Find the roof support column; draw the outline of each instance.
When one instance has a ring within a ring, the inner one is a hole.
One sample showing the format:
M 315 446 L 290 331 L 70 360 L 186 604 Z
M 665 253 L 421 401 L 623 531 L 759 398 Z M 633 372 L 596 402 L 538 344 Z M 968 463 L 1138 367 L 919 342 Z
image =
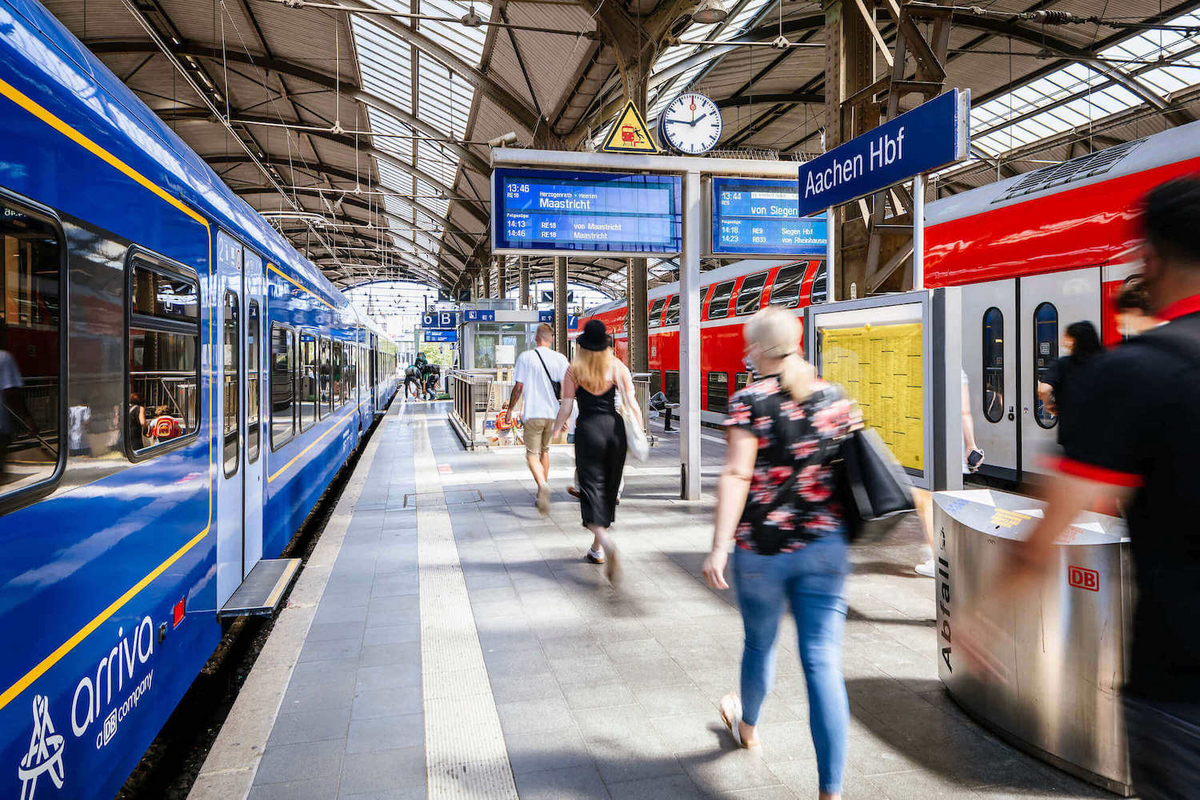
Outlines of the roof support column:
M 555 257 L 553 279 L 554 328 L 555 350 L 569 357 L 569 351 L 567 333 L 567 281 L 568 261 L 567 257 Z
M 480 269 L 481 287 L 482 297 L 487 299 L 492 297 L 491 290 L 491 271 L 489 261 L 485 259 L 481 264 Z
M 519 307 L 523 309 L 532 307 L 530 300 L 530 269 L 529 256 L 520 256 L 519 285 L 519 292 L 518 303 Z
M 507 264 L 507 256 L 495 256 L 496 270 L 496 297 L 501 300 L 505 298 L 506 294 Z
M 696 500 L 700 498 L 700 431 L 701 427 L 700 324 L 700 308 L 698 290 L 700 286 L 700 222 L 701 216 L 700 175 L 698 168 L 684 175 L 684 217 L 682 252 L 680 256 L 680 352 L 679 357 L 681 500 Z M 642 312 L 647 312 L 643 301 Z

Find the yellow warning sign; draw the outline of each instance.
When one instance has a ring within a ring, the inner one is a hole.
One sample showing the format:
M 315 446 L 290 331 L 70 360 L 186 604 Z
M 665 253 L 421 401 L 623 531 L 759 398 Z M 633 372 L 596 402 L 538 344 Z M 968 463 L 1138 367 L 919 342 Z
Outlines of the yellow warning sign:
M 649 133 L 646 123 L 632 101 L 627 103 L 624 109 L 614 124 L 601 148 L 602 152 L 619 153 L 657 154 L 659 150 Z
M 922 328 L 920 322 L 822 330 L 823 377 L 838 384 L 859 403 L 866 423 L 876 429 L 902 466 L 924 471 L 923 409 Z

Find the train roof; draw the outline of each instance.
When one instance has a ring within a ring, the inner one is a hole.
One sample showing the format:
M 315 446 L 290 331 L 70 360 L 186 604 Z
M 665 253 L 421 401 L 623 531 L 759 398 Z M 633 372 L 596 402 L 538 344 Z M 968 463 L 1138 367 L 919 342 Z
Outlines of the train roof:
M 981 214 L 999 208 L 1085 186 L 1097 184 L 1119 177 L 1194 158 L 1200 158 L 1200 122 L 1192 122 L 1144 138 L 1118 144 L 1096 152 L 932 202 L 926 208 L 926 226 L 932 226 L 940 223 Z
M 706 286 L 754 273 L 767 271 L 775 267 L 796 263 L 805 263 L 823 258 L 816 255 L 787 260 L 744 259 L 701 273 L 700 286 Z M 650 300 L 679 293 L 679 280 L 668 284 L 664 284 L 649 290 L 647 296 Z M 624 298 L 584 310 L 585 317 L 624 307 L 627 302 Z
M 302 281 L 327 302 L 345 313 L 352 304 L 322 273 L 317 266 L 304 257 L 255 210 L 224 183 L 210 166 L 49 12 L 36 0 L 0 0 L 0 10 L 7 6 L 33 27 L 23 30 L 17 28 L 5 35 L 4 40 L 25 58 L 26 68 L 39 71 L 43 87 L 76 96 L 95 126 L 106 128 L 110 137 L 125 149 L 120 155 L 156 185 L 169 185 L 181 199 L 219 223 L 224 229 L 249 244 L 277 268 Z M 362 315 L 355 311 L 354 316 L 363 324 Z

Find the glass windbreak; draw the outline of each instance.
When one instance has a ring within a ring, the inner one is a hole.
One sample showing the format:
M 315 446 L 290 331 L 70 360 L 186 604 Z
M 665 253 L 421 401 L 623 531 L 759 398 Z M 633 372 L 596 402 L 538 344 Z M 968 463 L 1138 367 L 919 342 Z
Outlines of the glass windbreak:
M 294 334 L 292 330 L 275 322 L 271 326 L 270 399 L 271 446 L 274 451 L 294 437 L 295 419 L 293 409 L 295 388 L 294 384 L 293 361 Z
M 742 315 L 752 314 L 759 310 L 762 291 L 767 277 L 767 273 L 759 273 L 745 278 L 739 291 L 736 304 L 736 315 Z
M 1004 323 L 1002 311 L 993 306 L 984 313 L 982 326 L 983 406 L 984 415 L 988 422 L 997 423 L 1003 419 L 1004 409 Z
M 678 325 L 680 321 L 680 295 L 671 296 L 666 308 L 664 326 Z
M 247 373 L 247 432 L 246 436 L 247 446 L 247 460 L 250 464 L 257 460 L 259 451 L 260 407 L 260 350 L 261 344 L 259 306 L 258 301 L 251 301 L 248 308 L 246 337 L 247 347 L 246 369 Z
M 799 303 L 800 290 L 804 275 L 806 264 L 802 263 L 787 266 L 780 268 L 772 285 L 769 302 L 770 305 L 791 308 L 797 307 Z
M 724 283 L 718 284 L 714 290 L 713 295 L 709 303 L 709 309 L 708 318 L 712 319 L 727 318 L 729 310 L 729 303 L 733 293 L 734 281 L 729 281 Z
M 239 458 L 240 398 L 240 351 L 241 347 L 239 298 L 234 292 L 225 292 L 223 304 L 223 374 L 223 458 L 225 475 L 230 476 L 237 472 Z
M 3 289 L 3 322 L 0 334 L 0 496 L 16 492 L 54 477 L 60 454 L 60 307 L 63 253 L 56 228 L 52 224 L 0 201 L 0 285 Z M 77 436 L 84 438 L 82 423 Z
M 317 419 L 318 394 L 317 389 L 317 341 L 314 334 L 307 332 L 300 332 L 300 351 L 299 360 L 300 364 L 299 381 L 299 413 L 300 431 L 307 431 Z
M 1054 304 L 1046 302 L 1037 306 L 1034 313 L 1034 330 L 1033 335 L 1035 375 L 1033 394 L 1035 401 L 1035 417 L 1037 424 L 1043 428 L 1053 428 L 1057 423 L 1057 416 L 1049 412 L 1043 403 L 1037 390 L 1038 384 L 1044 381 L 1045 374 L 1058 356 L 1058 313 Z
M 662 311 L 666 302 L 666 298 L 660 298 L 653 301 L 649 309 L 648 316 L 648 328 L 659 328 L 662 324 Z

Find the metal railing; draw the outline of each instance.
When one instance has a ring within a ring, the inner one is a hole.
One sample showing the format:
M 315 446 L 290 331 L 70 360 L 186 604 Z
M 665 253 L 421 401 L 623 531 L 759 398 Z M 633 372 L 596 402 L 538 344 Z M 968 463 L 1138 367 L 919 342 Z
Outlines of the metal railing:
M 632 373 L 636 398 L 641 415 L 644 431 L 651 446 L 657 444 L 657 439 L 651 432 L 649 425 L 649 401 L 651 394 L 650 381 L 652 373 Z
M 495 371 L 477 371 L 453 370 L 447 375 L 451 397 L 450 421 L 466 447 L 472 449 L 481 444 L 486 445 L 483 422 L 488 409 L 489 385 L 494 381 Z

